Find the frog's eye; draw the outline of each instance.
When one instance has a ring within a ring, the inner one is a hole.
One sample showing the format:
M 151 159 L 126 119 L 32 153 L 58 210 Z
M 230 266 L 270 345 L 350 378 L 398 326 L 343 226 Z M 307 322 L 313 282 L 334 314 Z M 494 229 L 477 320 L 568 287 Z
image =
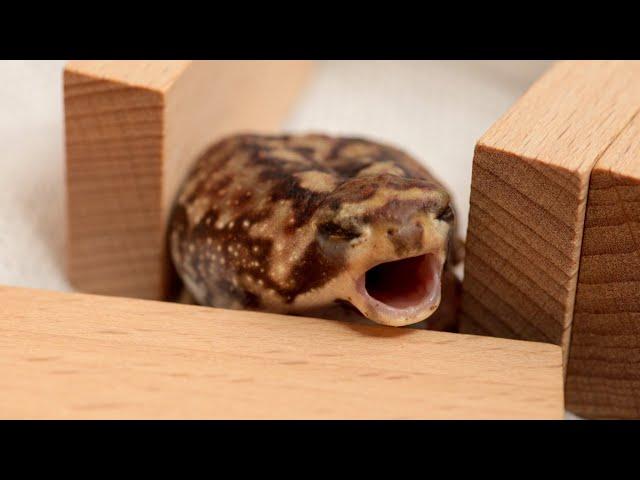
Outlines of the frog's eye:
M 318 228 L 319 233 L 329 239 L 340 240 L 351 240 L 356 238 L 360 236 L 361 232 L 357 229 L 353 227 L 348 227 L 337 224 L 333 222 L 327 222 L 319 225 Z
M 450 205 L 446 205 L 448 206 L 442 210 L 437 216 L 436 218 L 439 220 L 443 221 L 448 222 L 452 221 L 454 217 L 454 213 L 453 210 Z

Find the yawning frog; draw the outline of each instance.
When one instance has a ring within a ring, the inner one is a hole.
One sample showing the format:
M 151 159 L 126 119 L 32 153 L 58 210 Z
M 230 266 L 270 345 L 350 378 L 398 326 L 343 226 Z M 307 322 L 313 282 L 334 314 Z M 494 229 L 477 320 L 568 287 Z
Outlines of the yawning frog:
M 457 261 L 454 213 L 448 192 L 421 164 L 399 149 L 360 138 L 336 138 L 323 135 L 244 135 L 229 136 L 210 147 L 197 161 L 179 193 L 169 226 L 170 251 L 177 271 L 197 303 L 224 308 L 261 310 L 280 313 L 316 315 L 339 306 L 354 310 L 371 321 L 384 325 L 403 326 L 427 320 L 427 328 L 450 329 L 455 316 L 457 281 L 451 269 Z

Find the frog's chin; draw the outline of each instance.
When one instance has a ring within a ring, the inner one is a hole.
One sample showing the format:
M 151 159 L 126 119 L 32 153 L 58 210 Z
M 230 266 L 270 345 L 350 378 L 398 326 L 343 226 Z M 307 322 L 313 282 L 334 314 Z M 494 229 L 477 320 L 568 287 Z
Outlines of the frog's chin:
M 431 253 L 420 255 L 393 261 L 380 263 L 367 270 L 356 282 L 356 293 L 355 298 L 351 297 L 351 302 L 365 316 L 376 323 L 393 326 L 404 326 L 419 322 L 424 320 L 434 313 L 439 305 L 441 296 L 441 281 L 443 262 L 438 254 Z

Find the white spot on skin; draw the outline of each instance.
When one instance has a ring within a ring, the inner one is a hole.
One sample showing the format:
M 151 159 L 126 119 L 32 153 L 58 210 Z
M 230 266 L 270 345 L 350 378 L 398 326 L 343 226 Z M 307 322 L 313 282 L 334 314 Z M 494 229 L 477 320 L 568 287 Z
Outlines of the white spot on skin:
M 246 229 L 250 227 L 250 224 L 249 220 L 245 219 L 242 224 L 243 228 L 245 228 Z

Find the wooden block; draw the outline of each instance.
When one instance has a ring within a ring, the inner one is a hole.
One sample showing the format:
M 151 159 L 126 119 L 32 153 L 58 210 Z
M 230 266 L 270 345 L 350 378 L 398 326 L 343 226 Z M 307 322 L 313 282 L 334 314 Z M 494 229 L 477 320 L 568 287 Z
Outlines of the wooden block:
M 640 118 L 637 114 L 632 121 L 598 161 L 592 172 L 589 191 L 567 375 L 566 391 L 568 408 L 581 416 L 600 418 L 629 418 L 640 419 L 640 296 Z
M 562 360 L 559 347 L 546 344 L 409 329 L 358 325 L 326 320 L 226 310 L 153 301 L 50 292 L 0 286 L 0 418 L 474 418 L 562 418 L 563 412 Z
M 75 61 L 68 64 L 64 72 L 69 235 L 68 269 L 71 281 L 79 289 L 95 293 L 160 299 L 166 296 L 171 286 L 171 271 L 165 248 L 165 226 L 177 188 L 197 155 L 218 137 L 237 131 L 271 131 L 277 129 L 310 71 L 310 62 L 296 61 Z
M 589 179 L 592 167 L 640 109 L 640 62 L 569 61 L 556 64 L 478 141 L 474 155 L 462 307 L 462 331 L 548 342 L 563 346 L 566 357 L 573 311 Z

